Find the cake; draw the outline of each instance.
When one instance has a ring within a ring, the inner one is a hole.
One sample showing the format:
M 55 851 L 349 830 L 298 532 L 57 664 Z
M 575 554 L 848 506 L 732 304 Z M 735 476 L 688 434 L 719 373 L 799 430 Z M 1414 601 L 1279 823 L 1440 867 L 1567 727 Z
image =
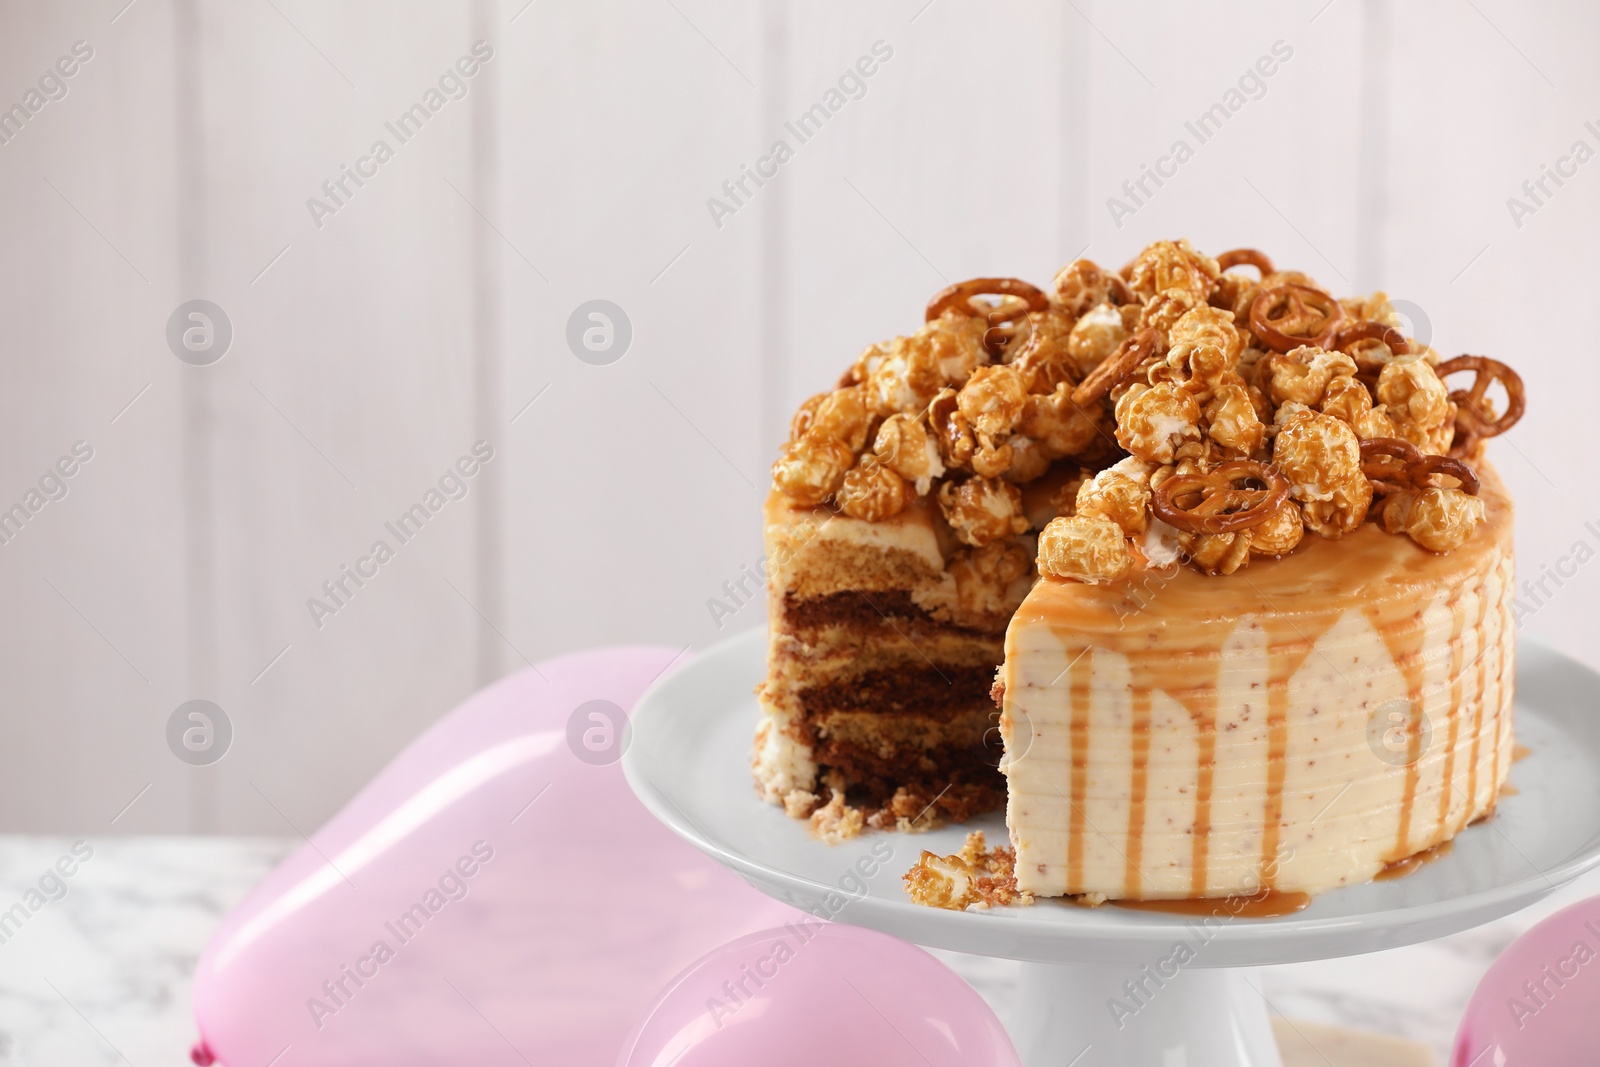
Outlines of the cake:
M 1385 294 L 1342 299 L 1250 248 L 1210 258 L 1183 241 L 1162 241 L 1114 273 L 1080 258 L 1043 290 L 1013 278 L 976 278 L 936 293 L 917 332 L 868 347 L 832 389 L 803 403 L 777 462 L 764 516 L 770 644 L 752 765 L 760 794 L 832 840 L 873 828 L 915 830 L 1004 806 L 1011 848 L 925 858 L 907 879 L 916 899 L 951 907 L 1045 896 L 1151 901 L 1276 892 L 1308 894 L 1359 881 L 1442 844 L 1493 808 L 1511 762 L 1511 502 L 1482 451 L 1523 414 L 1522 383 L 1506 365 L 1479 355 L 1447 360 L 1403 332 Z

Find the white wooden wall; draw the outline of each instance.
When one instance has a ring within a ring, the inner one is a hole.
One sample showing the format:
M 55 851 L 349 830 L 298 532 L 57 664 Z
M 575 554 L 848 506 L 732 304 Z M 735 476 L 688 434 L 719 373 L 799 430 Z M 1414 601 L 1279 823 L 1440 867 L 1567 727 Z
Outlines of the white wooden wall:
M 828 384 L 866 342 L 914 327 L 929 293 L 962 276 L 1013 272 L 1040 282 L 1078 253 L 1118 265 L 1150 239 L 1186 234 L 1209 251 L 1250 243 L 1344 291 L 1382 285 L 1425 310 L 1438 348 L 1501 355 L 1529 380 L 1530 417 L 1495 453 L 1520 499 L 1520 567 L 1531 578 L 1600 539 L 1600 481 L 1589 453 L 1600 390 L 1589 325 L 1600 276 L 1600 162 L 1585 165 L 1517 227 L 1505 201 L 1580 138 L 1600 150 L 1600 79 L 1590 59 L 1600 12 L 1574 2 L 1527 10 L 1505 0 L 1196 5 L 915 0 L 871 5 L 671 0 L 320 4 L 298 0 L 101 0 L 0 6 L 0 106 L 10 107 L 78 40 L 95 54 L 0 152 L 0 507 L 10 507 L 78 440 L 95 454 L 0 553 L 0 830 L 309 832 L 431 720 L 479 686 L 534 659 L 605 642 L 702 646 L 762 617 L 757 603 L 716 627 L 705 602 L 758 558 L 760 487 L 793 405 Z M 314 625 L 306 603 L 480 439 L 495 458 L 336 614 Z M 480 39 L 495 51 L 482 70 L 319 229 L 305 204 Z M 1525 629 L 1597 664 L 1600 567 L 1586 562 L 1525 619 Z M 177 704 L 200 696 L 225 708 L 236 738 L 221 763 L 190 768 L 168 751 L 164 725 Z M 225 308 L 236 338 L 220 363 L 189 367 L 167 350 L 164 324 L 178 303 L 199 296 Z M 564 342 L 568 314 L 594 297 L 620 304 L 634 327 L 630 351 L 608 367 L 579 362 Z M 1186 128 L 1280 40 L 1293 54 L 1204 145 Z M 877 44 L 893 53 L 804 145 L 787 128 Z M 1133 215 L 1114 221 L 1106 202 L 1183 137 L 1195 152 Z M 783 138 L 794 155 L 733 214 L 714 221 L 706 202 Z

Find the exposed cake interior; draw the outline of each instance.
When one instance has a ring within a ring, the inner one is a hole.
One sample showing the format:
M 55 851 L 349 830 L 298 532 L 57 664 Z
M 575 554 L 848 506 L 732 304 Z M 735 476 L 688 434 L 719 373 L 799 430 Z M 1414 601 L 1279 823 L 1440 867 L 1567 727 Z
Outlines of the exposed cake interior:
M 872 826 L 911 829 L 997 807 L 1004 798 L 997 710 L 990 695 L 1007 624 L 1032 582 L 1031 552 L 1025 544 L 996 545 L 978 563 L 948 536 L 927 505 L 915 505 L 884 521 L 873 524 L 822 509 L 798 508 L 780 493 L 772 493 L 766 507 L 770 632 L 769 675 L 758 692 L 765 714 L 756 743 L 754 769 L 764 796 L 796 815 L 808 815 L 838 793 Z

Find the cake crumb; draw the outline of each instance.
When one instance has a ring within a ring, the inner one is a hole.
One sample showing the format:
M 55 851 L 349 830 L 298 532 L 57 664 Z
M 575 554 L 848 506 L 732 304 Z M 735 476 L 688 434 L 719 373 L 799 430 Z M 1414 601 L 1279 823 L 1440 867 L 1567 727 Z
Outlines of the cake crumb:
M 821 799 L 815 794 L 801 789 L 794 789 L 783 796 L 782 801 L 786 815 L 792 818 L 806 818 L 815 810 Z
M 860 835 L 865 823 L 865 819 L 861 809 L 845 804 L 845 794 L 839 790 L 833 790 L 830 801 L 813 812 L 810 817 L 810 829 L 818 838 L 829 844 L 837 844 Z
M 942 856 L 924 850 L 917 864 L 902 877 L 909 895 L 916 904 L 950 910 L 980 910 L 1013 904 L 1030 905 L 1036 902 L 1033 894 L 1018 890 L 1014 871 L 1015 853 L 1010 847 L 987 848 L 984 834 L 979 830 L 968 834 L 960 855 Z

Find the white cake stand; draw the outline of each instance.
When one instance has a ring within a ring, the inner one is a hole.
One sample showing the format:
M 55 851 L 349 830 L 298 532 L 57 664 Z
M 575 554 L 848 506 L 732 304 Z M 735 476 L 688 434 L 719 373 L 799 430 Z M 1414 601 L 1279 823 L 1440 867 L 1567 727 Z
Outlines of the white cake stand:
M 1434 939 L 1504 916 L 1537 901 L 1600 863 L 1600 676 L 1543 646 L 1523 640 L 1517 652 L 1517 738 L 1533 752 L 1514 772 L 1518 794 L 1503 799 L 1496 817 L 1459 834 L 1452 852 L 1407 877 L 1329 892 L 1297 915 L 1268 919 L 1227 918 L 1202 925 L 1200 918 L 1114 908 L 1085 909 L 1054 901 L 984 912 L 947 912 L 911 904 L 900 878 L 925 848 L 942 854 L 959 853 L 968 829 L 984 829 L 992 843 L 1006 840 L 1000 814 L 920 835 L 870 833 L 835 847 L 812 838 L 805 824 L 758 800 L 747 767 L 758 710 L 751 688 L 764 676 L 765 634 L 754 631 L 721 643 L 662 680 L 643 698 L 633 714 L 632 740 L 623 760 L 628 780 L 646 807 L 677 833 L 773 897 L 824 917 L 881 930 L 922 945 L 1026 962 L 1008 1026 L 1026 1067 L 1281 1067 L 1255 967 L 1357 954 Z

